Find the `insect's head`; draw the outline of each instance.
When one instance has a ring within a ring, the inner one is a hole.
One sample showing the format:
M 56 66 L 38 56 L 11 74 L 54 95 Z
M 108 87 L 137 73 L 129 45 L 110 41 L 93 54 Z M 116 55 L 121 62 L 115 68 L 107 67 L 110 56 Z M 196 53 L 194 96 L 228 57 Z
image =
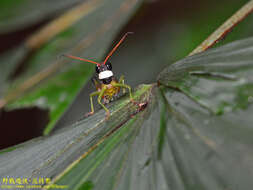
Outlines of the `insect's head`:
M 112 80 L 113 74 L 112 70 L 112 66 L 110 62 L 108 61 L 104 64 L 96 65 L 96 72 L 98 75 L 99 80 L 100 80 L 105 84 L 110 84 L 110 83 Z
M 63 55 L 70 58 L 79 60 L 91 63 L 96 64 L 96 72 L 98 75 L 99 80 L 100 80 L 105 84 L 110 84 L 112 80 L 113 77 L 112 66 L 110 62 L 108 60 L 116 50 L 122 42 L 123 42 L 127 35 L 133 33 L 131 32 L 127 32 L 121 39 L 114 47 L 102 63 L 100 63 L 86 59 L 85 59 L 78 57 L 70 55 Z

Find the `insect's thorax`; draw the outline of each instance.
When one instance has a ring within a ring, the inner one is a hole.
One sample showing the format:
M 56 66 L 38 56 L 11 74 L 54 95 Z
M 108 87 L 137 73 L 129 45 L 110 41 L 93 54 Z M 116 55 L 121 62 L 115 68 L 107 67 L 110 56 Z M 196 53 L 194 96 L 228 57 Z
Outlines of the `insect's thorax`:
M 108 102 L 112 100 L 113 100 L 114 97 L 118 95 L 120 91 L 120 87 L 116 87 L 112 85 L 117 83 L 117 81 L 115 80 L 111 80 L 113 81 L 109 84 L 101 84 L 101 88 L 107 87 L 106 88 L 106 89 L 103 96 L 104 99 L 108 100 Z

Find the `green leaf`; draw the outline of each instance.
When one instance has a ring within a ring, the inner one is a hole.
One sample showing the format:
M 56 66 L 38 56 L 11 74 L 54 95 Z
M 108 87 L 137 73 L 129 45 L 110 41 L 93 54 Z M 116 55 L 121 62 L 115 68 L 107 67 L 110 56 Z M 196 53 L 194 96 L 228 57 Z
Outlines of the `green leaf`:
M 75 55 L 88 58 L 90 57 L 97 58 L 94 60 L 101 60 L 110 44 L 113 38 L 121 27 L 129 18 L 135 9 L 140 5 L 141 1 L 131 0 L 125 1 L 109 0 L 107 1 L 97 1 L 90 5 L 92 11 L 87 13 L 81 13 L 80 19 L 71 25 L 65 30 L 56 35 L 53 39 L 40 48 L 30 59 L 27 64 L 29 66 L 27 70 L 22 76 L 18 78 L 6 97 L 6 99 L 10 99 L 19 94 L 24 96 L 8 105 L 7 109 L 14 109 L 22 107 L 38 106 L 50 109 L 50 121 L 43 134 L 48 134 L 52 129 L 59 118 L 65 111 L 72 102 L 80 90 L 92 75 L 95 66 L 91 64 L 78 64 L 78 61 L 74 61 L 64 58 L 59 59 L 59 55 L 67 52 L 71 52 Z M 23 90 L 35 87 L 33 90 L 28 92 Z

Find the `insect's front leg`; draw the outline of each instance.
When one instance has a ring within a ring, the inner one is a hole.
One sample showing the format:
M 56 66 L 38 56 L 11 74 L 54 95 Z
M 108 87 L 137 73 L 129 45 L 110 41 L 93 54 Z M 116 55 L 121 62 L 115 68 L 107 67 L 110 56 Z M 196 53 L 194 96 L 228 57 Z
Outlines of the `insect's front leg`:
M 104 93 L 107 88 L 105 85 L 100 92 L 97 100 L 99 104 L 103 107 L 106 112 L 106 116 L 107 114 L 106 119 L 108 119 L 110 115 L 110 111 L 104 106 L 105 105 L 101 103 L 101 99 Z
M 94 113 L 93 98 L 92 100 L 93 96 L 99 95 L 100 93 L 100 91 L 97 91 L 92 93 L 91 92 L 90 97 L 91 111 L 92 112 L 87 113 L 86 116 L 88 116 L 94 114 Z

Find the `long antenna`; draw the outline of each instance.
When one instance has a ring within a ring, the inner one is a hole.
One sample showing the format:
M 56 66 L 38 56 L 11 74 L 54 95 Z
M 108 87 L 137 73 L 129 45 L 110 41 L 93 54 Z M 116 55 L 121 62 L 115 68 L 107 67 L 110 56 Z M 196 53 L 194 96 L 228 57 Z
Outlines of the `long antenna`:
M 101 64 L 94 61 L 86 59 L 85 59 L 71 55 L 65 54 L 62 55 L 64 56 L 72 59 L 79 60 L 86 62 L 92 63 L 98 65 L 99 65 Z
M 107 61 L 112 55 L 123 41 L 124 41 L 127 36 L 127 35 L 132 34 L 134 33 L 132 32 L 127 32 L 121 39 L 114 47 L 111 51 L 107 56 L 104 61 L 103 63 L 104 65 Z

